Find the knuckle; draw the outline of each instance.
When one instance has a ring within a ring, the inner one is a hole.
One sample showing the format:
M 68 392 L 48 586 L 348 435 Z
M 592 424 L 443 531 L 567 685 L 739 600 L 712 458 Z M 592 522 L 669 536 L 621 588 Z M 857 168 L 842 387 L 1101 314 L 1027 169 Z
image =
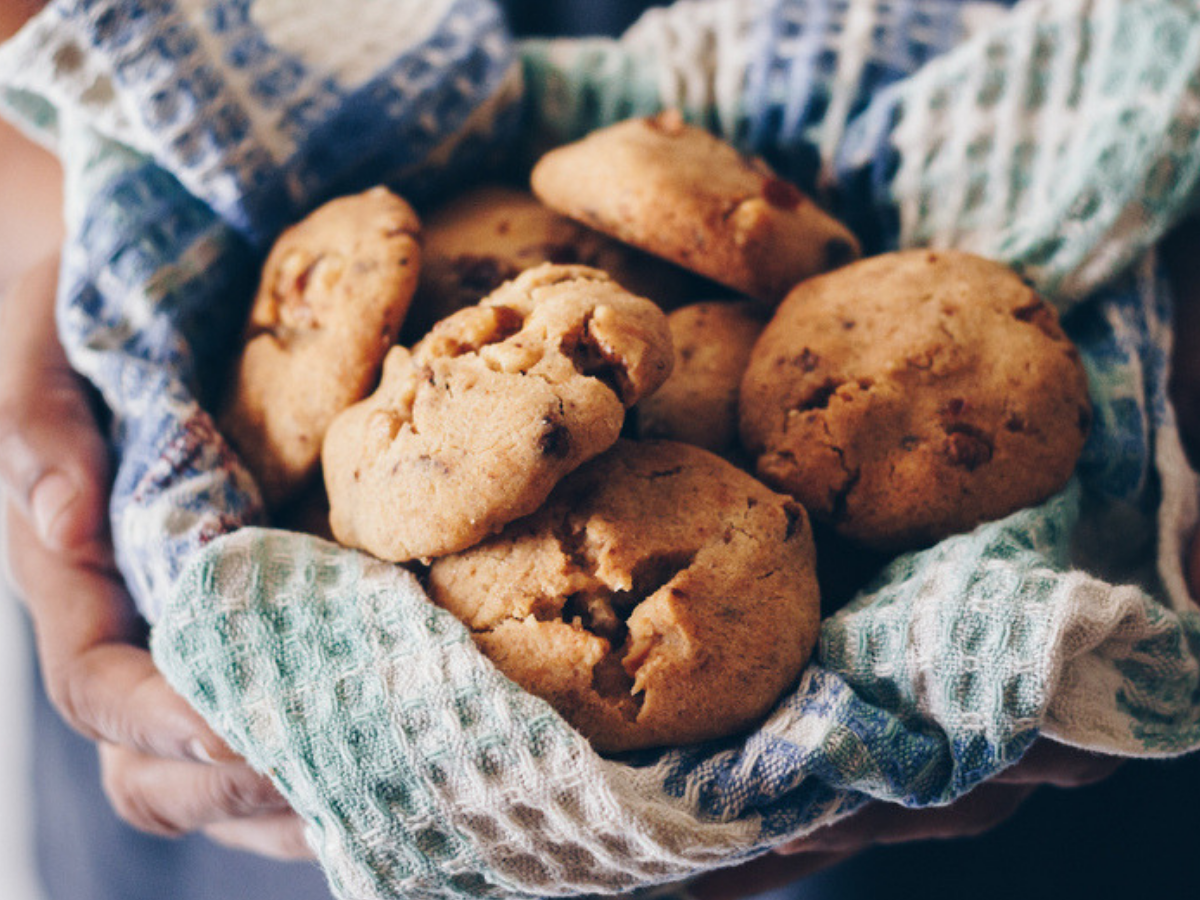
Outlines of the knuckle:
M 18 494 L 22 500 L 32 486 L 31 480 L 35 474 L 34 467 L 30 464 L 33 453 L 31 443 L 37 419 L 29 404 L 20 399 L 3 395 L 0 399 L 0 483 L 9 494 Z
M 306 837 L 306 828 L 303 821 L 297 816 L 286 820 L 281 829 L 280 841 L 281 853 L 286 859 L 304 859 L 313 857 L 314 853 Z
M 0 488 L 21 505 L 26 506 L 39 479 L 53 466 L 81 469 L 98 478 L 107 478 L 108 452 L 87 401 L 73 383 L 40 385 L 39 389 L 22 396 L 0 385 Z
M 243 818 L 270 806 L 275 793 L 267 780 L 248 769 L 237 767 L 232 767 L 225 769 L 212 769 L 215 776 L 211 782 L 211 805 L 218 812 L 229 818 Z
M 0 396 L 0 445 L 13 441 L 24 441 L 33 420 L 31 409 L 20 397 L 14 395 L 7 391 L 1 391 Z
M 155 798 L 143 788 L 136 777 L 134 765 L 127 762 L 119 752 L 101 753 L 101 775 L 102 787 L 110 805 L 118 817 L 134 828 L 147 833 L 168 837 L 176 837 L 183 833 L 181 828 L 167 816 L 157 804 Z
M 68 726 L 91 740 L 96 740 L 101 733 L 95 720 L 94 682 L 85 664 L 77 659 L 69 663 L 64 663 L 46 674 L 46 690 L 51 703 Z

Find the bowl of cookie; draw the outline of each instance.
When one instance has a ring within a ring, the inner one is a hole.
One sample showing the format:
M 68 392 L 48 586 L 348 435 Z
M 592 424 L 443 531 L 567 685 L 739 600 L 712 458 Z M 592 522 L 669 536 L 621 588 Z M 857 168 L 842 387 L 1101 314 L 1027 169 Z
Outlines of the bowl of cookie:
M 813 709 L 846 692 L 874 707 L 819 726 L 818 756 L 838 752 L 839 730 L 883 714 L 885 726 L 910 731 L 889 750 L 928 742 L 914 696 L 898 694 L 922 667 L 897 675 L 906 654 L 932 652 L 937 640 L 906 638 L 904 648 L 846 647 L 845 641 L 897 641 L 882 624 L 897 591 L 904 630 L 929 617 L 953 624 L 956 679 L 1002 678 L 1001 718 L 1010 723 L 1045 701 L 1046 682 L 1029 675 L 1029 649 L 1043 654 L 1054 617 L 1030 625 L 1027 604 L 1063 587 L 1050 570 L 1077 501 L 1075 479 L 1094 418 L 1085 356 L 1031 282 L 1006 265 L 962 249 L 920 247 L 864 255 L 854 232 L 767 164 L 668 110 L 602 127 L 539 158 L 525 187 L 509 182 L 473 186 L 421 214 L 385 187 L 331 200 L 282 233 L 267 257 L 238 357 L 217 414 L 218 426 L 262 489 L 275 528 L 312 535 L 405 573 L 425 600 L 468 636 L 476 664 L 542 707 L 526 723 L 550 716 L 593 756 L 581 768 L 576 745 L 555 769 L 600 780 L 608 803 L 633 781 L 687 777 L 720 798 L 701 821 L 762 775 L 730 774 L 759 758 L 810 785 L 812 762 L 797 762 Z M 548 839 L 538 812 L 532 838 L 539 869 L 609 890 L 645 882 L 647 870 L 595 854 L 609 829 L 575 823 L 564 846 Z M 1013 729 L 999 748 L 951 741 L 950 758 L 985 755 L 974 774 L 921 799 L 941 802 L 1018 756 L 1036 731 Z M 790 808 L 781 834 L 839 816 L 860 802 L 832 793 Z M 541 732 L 529 745 L 533 769 L 490 755 L 484 769 L 503 785 L 542 771 Z M 942 699 L 966 722 L 989 711 L 970 688 Z M 459 839 L 514 831 L 493 805 Z M 874 667 L 869 678 L 842 671 L 835 689 L 824 666 L 856 658 Z M 647 817 L 658 849 L 669 846 L 658 811 Z M 384 703 L 423 709 L 404 686 Z M 935 570 L 953 565 L 960 583 L 948 590 Z M 583 851 L 593 862 L 573 871 L 561 861 Z M 997 619 L 960 639 L 971 617 Z M 787 808 L 796 786 L 771 797 Z M 225 561 L 204 577 L 223 582 Z M 411 836 L 410 817 L 390 823 Z
M 998 717 L 1012 720 L 1045 698 L 1029 667 L 1054 617 L 1031 623 L 1028 606 L 1063 586 L 1046 559 L 1061 541 L 1093 415 L 1085 358 L 1051 305 L 1011 267 L 961 249 L 912 248 L 863 256 L 854 233 L 771 167 L 669 111 L 622 121 L 552 150 L 534 164 L 528 185 L 476 185 L 418 215 L 386 187 L 332 200 L 283 233 L 269 254 L 217 423 L 262 486 L 277 528 L 312 534 L 410 578 L 409 589 L 453 619 L 454 648 L 541 708 L 510 713 L 529 723 L 550 716 L 571 735 L 556 767 L 610 802 L 633 782 L 688 778 L 722 803 L 763 776 L 738 771 L 757 758 L 810 786 L 813 760 L 840 752 L 841 730 L 867 723 L 908 733 L 876 739 L 889 749 L 940 757 L 903 690 L 905 656 L 952 643 L 951 655 L 924 662 L 982 683 L 1004 672 Z M 610 831 L 588 819 L 586 839 L 573 824 L 567 850 L 533 837 L 544 870 L 581 851 L 594 861 L 568 876 L 611 889 L 647 876 L 595 853 Z M 546 734 L 520 734 L 530 760 L 489 753 L 484 768 L 500 786 L 543 772 Z M 786 810 L 784 832 L 855 807 L 834 792 L 797 804 L 794 786 L 772 796 Z M 397 687 L 382 708 L 405 707 L 397 738 L 428 718 L 427 698 Z M 975 758 L 977 781 L 1009 751 L 974 745 L 964 727 L 949 752 Z M 990 711 L 977 694 L 948 692 L 942 700 L 967 722 Z M 492 808 L 461 829 L 511 834 L 515 825 Z M 905 635 L 925 618 L 954 632 L 950 638 Z M 463 676 L 442 658 L 438 670 L 461 696 Z M 438 776 L 463 789 L 462 760 Z M 870 704 L 821 721 L 814 709 Z M 661 809 L 643 819 L 663 847 Z M 799 761 L 809 730 L 820 735 L 813 758 Z M 206 574 L 206 589 L 227 579 L 223 561 Z M 478 710 L 459 722 L 475 742 Z M 1013 730 L 1007 738 L 1019 748 L 1034 732 Z
M 653 888 L 743 861 L 879 800 L 913 806 L 947 804 L 1016 762 L 1039 735 L 1102 752 L 1163 757 L 1200 746 L 1195 649 L 1200 628 L 1174 552 L 1197 516 L 1176 498 L 1195 492 L 1164 393 L 1170 305 L 1152 245 L 1186 211 L 1194 140 L 1180 27 L 1109 47 L 1111 70 L 1080 63 L 1072 34 L 1122 34 L 1120 5 L 1024 4 L 968 38 L 959 12 L 908 41 L 897 21 L 860 34 L 831 5 L 829 34 L 792 4 L 691 3 L 653 12 L 619 41 L 512 43 L 489 3 L 460 1 L 394 36 L 403 55 L 376 40 L 321 67 L 322 47 L 262 46 L 283 67 L 237 101 L 265 108 L 189 144 L 163 119 L 126 132 L 120 115 L 80 138 L 75 189 L 92 191 L 67 253 L 61 318 L 67 350 L 112 406 L 120 464 L 112 506 L 118 559 L 147 618 L 156 662 L 172 684 L 298 811 L 338 897 L 589 895 Z M 161 105 L 129 103 L 126 116 L 168 114 Z M 123 68 L 123 91 L 158 70 Z M 219 28 L 191 49 L 218 48 L 231 32 Z M 1186 13 L 1166 1 L 1153 5 L 1165 22 Z
M 735 735 L 759 723 L 797 680 L 815 645 L 821 608 L 811 514 L 820 528 L 873 554 L 917 550 L 1050 498 L 1065 487 L 1079 459 L 1091 418 L 1086 372 L 1054 309 L 1010 269 L 962 251 L 908 250 L 862 259 L 853 233 L 775 171 L 671 111 L 611 125 L 543 156 L 531 170 L 531 192 L 495 184 L 474 188 L 432 212 L 424 231 L 410 205 L 383 187 L 331 201 L 282 234 L 269 255 L 218 424 L 285 520 L 297 502 L 318 509 L 316 533 L 385 561 L 416 567 L 432 600 L 465 624 L 481 651 L 502 673 L 555 708 L 602 753 L 678 746 Z M 396 344 L 409 312 L 428 329 Z

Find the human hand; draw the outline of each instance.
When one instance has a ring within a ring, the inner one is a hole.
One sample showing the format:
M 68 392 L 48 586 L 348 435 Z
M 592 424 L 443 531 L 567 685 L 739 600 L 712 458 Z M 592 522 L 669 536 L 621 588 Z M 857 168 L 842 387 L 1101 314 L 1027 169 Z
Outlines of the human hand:
M 200 829 L 222 843 L 275 858 L 311 858 L 300 820 L 267 780 L 241 761 L 166 682 L 145 648 L 145 628 L 114 567 L 106 513 L 109 472 L 108 453 L 89 404 L 85 386 L 70 369 L 55 333 L 53 305 L 58 259 L 50 259 L 25 274 L 0 306 L 0 476 L 7 494 L 9 556 L 13 578 L 33 621 L 44 681 L 52 703 L 70 726 L 98 744 L 105 790 L 119 816 L 138 829 L 169 837 Z
M 733 900 L 786 886 L 874 846 L 937 839 L 972 837 L 985 833 L 1009 818 L 1038 786 L 1081 787 L 1107 778 L 1119 765 L 1121 760 L 1070 748 L 1045 739 L 1037 741 L 1019 762 L 951 804 L 941 807 L 910 809 L 891 803 L 873 802 L 848 817 L 797 840 L 777 847 L 775 852 L 738 867 L 706 875 L 688 888 L 694 900 Z

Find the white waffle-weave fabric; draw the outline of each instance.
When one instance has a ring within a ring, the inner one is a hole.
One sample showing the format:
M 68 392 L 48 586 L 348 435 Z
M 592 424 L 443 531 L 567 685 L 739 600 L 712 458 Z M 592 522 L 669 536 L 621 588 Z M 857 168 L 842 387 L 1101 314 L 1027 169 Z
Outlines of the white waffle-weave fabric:
M 879 798 L 915 806 L 949 802 L 1018 759 L 1037 735 L 1116 754 L 1167 756 L 1200 748 L 1200 615 L 1185 591 L 1180 550 L 1197 517 L 1197 482 L 1184 459 L 1165 389 L 1172 311 L 1153 250 L 1159 236 L 1196 207 L 1200 152 L 1200 10 L 1183 0 L 1041 0 L 1019 4 L 910 0 L 686 0 L 648 14 L 621 39 L 513 43 L 487 0 L 355 0 L 334 5 L 305 0 L 56 0 L 0 52 L 0 83 L 7 112 L 60 153 L 68 174 L 68 222 L 58 313 L 65 347 L 111 408 L 119 466 L 112 511 L 119 563 L 153 629 L 155 658 L 170 680 L 256 768 L 269 773 L 308 823 L 310 839 L 339 898 L 536 897 L 646 889 L 739 861 Z M 709 745 L 611 760 L 599 756 L 548 707 L 501 677 L 407 571 L 305 536 L 262 528 L 259 494 L 204 412 L 234 344 L 264 247 L 279 229 L 325 198 L 383 179 L 418 201 L 443 194 L 466 172 L 521 159 L 600 124 L 669 106 L 755 152 L 828 201 L 874 251 L 909 245 L 962 246 L 1014 265 L 1059 307 L 1088 367 L 1096 421 L 1072 485 L 1045 504 L 897 559 L 823 628 L 816 663 L 754 733 Z

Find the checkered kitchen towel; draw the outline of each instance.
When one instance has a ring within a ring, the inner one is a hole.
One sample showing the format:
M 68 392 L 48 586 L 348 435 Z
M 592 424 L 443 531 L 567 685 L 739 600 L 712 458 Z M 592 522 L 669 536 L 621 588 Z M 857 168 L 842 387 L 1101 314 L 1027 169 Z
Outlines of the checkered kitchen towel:
M 269 772 L 298 811 L 339 898 L 530 897 L 616 891 L 665 883 L 746 858 L 879 798 L 915 806 L 948 802 L 1015 761 L 1038 734 L 1116 754 L 1160 757 L 1200 749 L 1200 615 L 1184 589 L 1180 549 L 1197 516 L 1196 478 L 1185 463 L 1165 389 L 1171 310 L 1152 247 L 1196 202 L 1200 146 L 1200 11 L 1184 0 L 1032 0 L 1019 4 L 922 0 L 688 0 L 649 13 L 621 39 L 514 43 L 486 0 L 208 0 L 56 0 L 0 52 L 0 81 L 8 114 L 57 150 L 67 166 L 69 231 L 59 300 L 62 337 L 72 359 L 111 406 L 119 467 L 111 510 L 120 566 L 153 628 L 154 656 L 173 684 L 260 770 Z M 277 230 L 325 198 L 383 180 L 417 200 L 444 193 L 465 171 L 511 162 L 603 123 L 670 106 L 765 157 L 832 204 L 874 251 L 908 245 L 960 246 L 1011 263 L 1058 305 L 1088 367 L 1097 421 L 1071 486 L 1045 504 L 897 559 L 823 628 L 817 660 L 761 728 L 736 740 L 603 760 L 549 708 L 494 672 L 456 621 L 432 605 L 407 571 L 302 535 L 262 529 L 260 496 L 203 411 L 239 330 L 263 250 Z

